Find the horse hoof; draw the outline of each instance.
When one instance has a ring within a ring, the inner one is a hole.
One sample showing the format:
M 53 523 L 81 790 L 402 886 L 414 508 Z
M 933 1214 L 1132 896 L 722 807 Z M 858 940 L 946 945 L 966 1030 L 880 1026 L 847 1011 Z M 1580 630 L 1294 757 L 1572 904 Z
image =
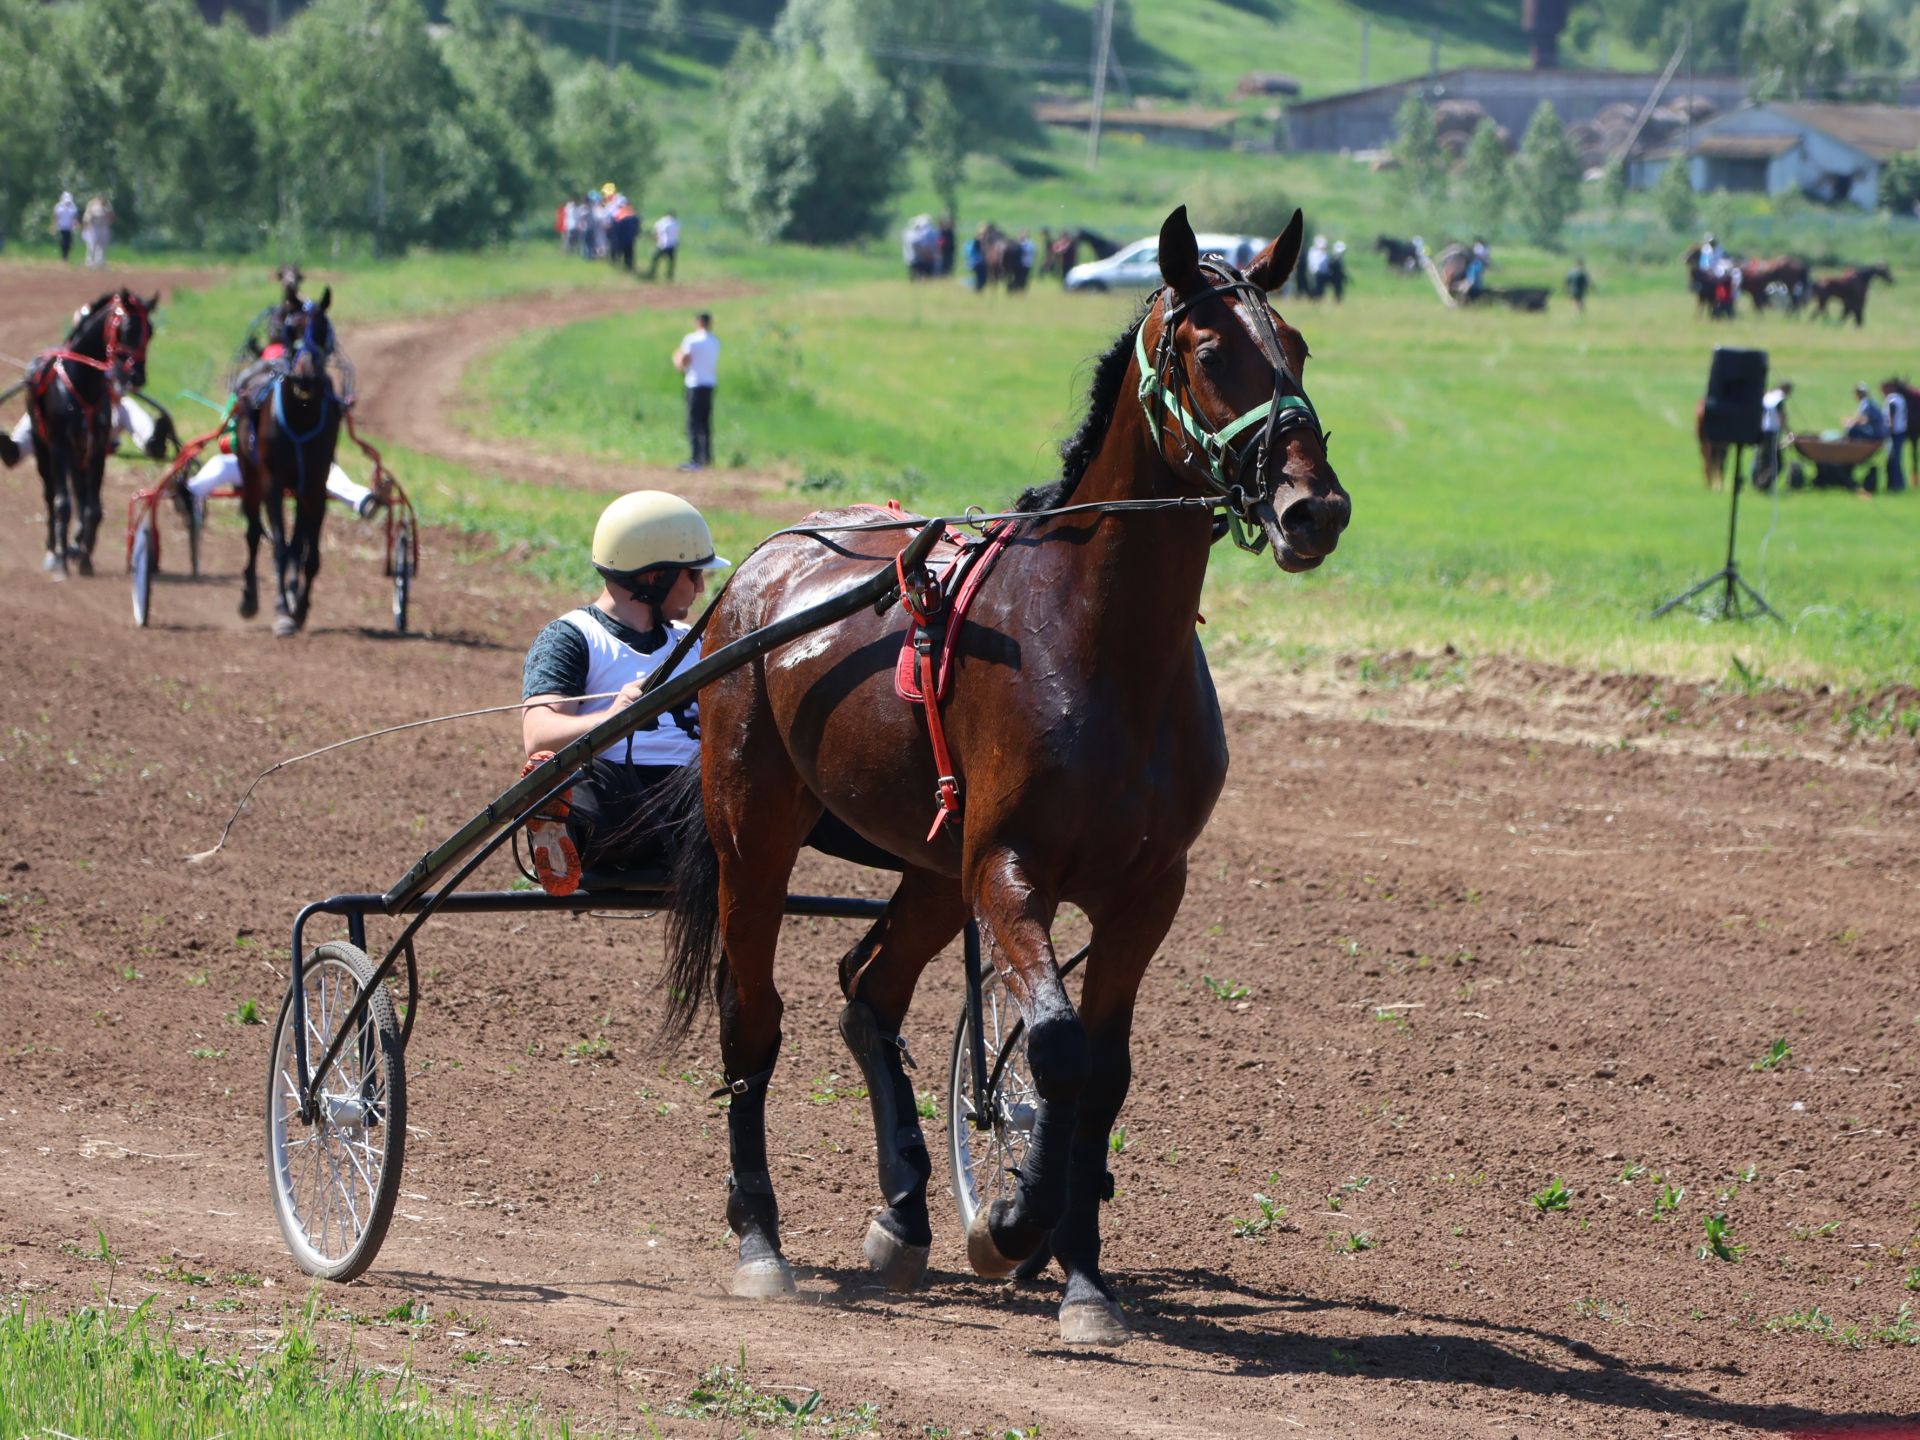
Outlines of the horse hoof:
M 82 553 L 76 557 L 77 567 L 81 576 L 90 578 L 94 573 L 93 563 L 90 555 Z
M 1061 1341 L 1069 1345 L 1115 1347 L 1126 1343 L 1132 1335 L 1117 1303 L 1104 1297 L 1094 1301 L 1064 1304 L 1059 1313 Z
M 297 632 L 298 626 L 291 616 L 283 615 L 277 615 L 273 624 L 273 632 L 277 638 L 292 638 Z
M 991 1236 L 989 1222 L 991 1206 L 983 1206 L 976 1213 L 967 1233 L 967 1255 L 970 1266 L 978 1276 L 988 1279 L 1002 1279 L 1008 1277 L 1018 1268 L 1021 1261 L 1004 1256 Z
M 258 612 L 258 602 L 255 596 L 248 594 L 243 596 L 239 603 L 238 612 L 241 618 L 246 619 L 254 618 Z
M 43 557 L 43 569 L 49 573 L 58 572 L 64 572 L 64 565 L 60 556 L 50 551 Z
M 863 1246 L 863 1254 L 868 1264 L 891 1292 L 906 1292 L 917 1288 L 924 1279 L 928 1268 L 930 1246 L 910 1244 L 903 1241 L 875 1219 L 870 1225 Z
M 794 1294 L 796 1290 L 792 1269 L 782 1256 L 776 1256 L 741 1262 L 736 1268 L 731 1285 L 732 1296 L 745 1299 L 764 1299 L 779 1298 Z

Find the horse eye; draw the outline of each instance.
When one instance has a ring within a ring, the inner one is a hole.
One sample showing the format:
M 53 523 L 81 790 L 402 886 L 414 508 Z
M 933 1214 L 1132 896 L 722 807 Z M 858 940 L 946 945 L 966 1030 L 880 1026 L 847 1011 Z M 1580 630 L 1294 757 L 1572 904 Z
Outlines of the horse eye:
M 1221 361 L 1221 352 L 1219 346 L 1207 346 L 1197 352 L 1197 358 L 1202 366 L 1209 369 L 1217 368 Z

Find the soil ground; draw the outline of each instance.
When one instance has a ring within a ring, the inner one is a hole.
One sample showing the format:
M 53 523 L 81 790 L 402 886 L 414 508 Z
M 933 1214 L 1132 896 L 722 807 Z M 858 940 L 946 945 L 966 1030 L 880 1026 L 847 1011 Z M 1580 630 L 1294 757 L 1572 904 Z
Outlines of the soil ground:
M 310 631 L 289 642 L 235 616 L 239 535 L 216 530 L 203 582 L 162 578 L 151 630 L 132 629 L 119 545 L 130 467 L 110 476 L 98 578 L 54 584 L 40 572 L 40 490 L 29 469 L 0 476 L 0 656 L 0 1287 L 52 1306 L 153 1293 L 197 1341 L 257 1347 L 315 1292 L 323 1337 L 377 1366 L 408 1365 L 438 1390 L 571 1412 L 584 1424 L 710 1436 L 717 1425 L 661 1416 L 709 1366 L 738 1360 L 759 1389 L 875 1408 L 883 1434 L 1473 1436 L 1757 1435 L 1909 1421 L 1920 1412 L 1920 1363 L 1896 1317 L 1919 1297 L 1920 983 L 1913 940 L 1920 855 L 1913 743 L 1844 741 L 1817 698 L 1730 697 L 1487 661 L 1433 684 L 1392 669 L 1227 678 L 1233 775 L 1195 859 L 1188 901 L 1144 988 L 1105 1255 L 1138 1337 L 1120 1353 L 1068 1353 L 1057 1344 L 1054 1284 L 992 1285 L 970 1277 L 937 1159 L 934 1269 L 924 1293 L 891 1297 L 868 1284 L 858 1253 L 875 1195 L 869 1125 L 834 1027 L 833 963 L 855 932 L 842 922 L 788 922 L 786 1049 L 770 1103 L 771 1146 L 799 1299 L 755 1306 L 725 1297 L 724 1119 L 706 1100 L 717 1060 L 711 1030 L 657 1055 L 658 921 L 462 918 L 426 931 L 404 1199 L 379 1262 L 358 1284 L 313 1288 L 288 1260 L 267 1203 L 261 1117 L 269 1028 L 233 1018 L 249 998 L 271 1019 L 284 983 L 288 923 L 307 899 L 384 884 L 518 773 L 511 717 L 419 730 L 298 767 L 267 782 L 219 859 L 192 867 L 248 778 L 274 759 L 382 724 L 515 698 L 523 644 L 562 600 L 430 531 L 412 637 L 390 637 L 373 532 L 333 516 Z M 959 996 L 957 955 L 930 970 L 907 1034 L 945 1123 L 944 1067 Z M 0 270 L 0 352 L 21 353 L 85 296 Z M 354 347 L 369 398 L 398 383 L 407 344 Z M 799 885 L 883 894 L 881 878 L 811 858 Z M 1740 1262 L 1696 1258 L 1708 1213 L 1726 1213 Z M 1564 1211 L 1528 1203 L 1556 1176 L 1572 1191 Z M 1783 1036 L 1792 1054 L 1770 1070 L 1751 1067 Z

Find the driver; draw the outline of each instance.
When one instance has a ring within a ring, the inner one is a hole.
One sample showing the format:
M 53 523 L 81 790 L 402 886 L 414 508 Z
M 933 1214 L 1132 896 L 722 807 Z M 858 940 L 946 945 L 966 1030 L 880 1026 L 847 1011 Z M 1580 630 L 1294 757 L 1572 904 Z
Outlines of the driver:
M 716 554 L 708 523 L 690 503 L 667 492 L 644 490 L 623 495 L 605 508 L 592 535 L 592 562 L 603 583 L 597 598 L 549 623 L 533 641 L 524 664 L 522 737 L 527 757 L 525 773 L 639 697 L 641 690 L 686 633 L 684 621 L 704 590 L 706 573 L 731 564 Z M 566 895 L 578 887 L 583 866 L 660 865 L 666 858 L 665 834 L 650 823 L 653 791 L 699 754 L 698 703 L 690 700 L 592 758 L 582 781 L 547 805 L 527 826 L 536 875 L 548 893 Z M 684 658 L 688 667 L 701 657 L 697 640 Z

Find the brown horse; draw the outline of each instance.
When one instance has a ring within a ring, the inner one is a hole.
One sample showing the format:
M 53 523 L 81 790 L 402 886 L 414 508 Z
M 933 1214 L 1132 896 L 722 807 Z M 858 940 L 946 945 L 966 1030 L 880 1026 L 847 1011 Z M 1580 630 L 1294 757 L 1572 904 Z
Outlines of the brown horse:
M 1100 1270 L 1099 1205 L 1107 1186 L 1108 1135 L 1130 1085 L 1130 1028 L 1137 989 L 1183 898 L 1188 855 L 1222 787 L 1228 759 L 1221 714 L 1195 624 L 1219 507 L 1256 528 L 1284 571 L 1310 570 L 1334 549 L 1351 513 L 1300 380 L 1308 348 L 1265 299 L 1291 276 L 1304 225 L 1301 216 L 1241 274 L 1201 256 L 1183 206 L 1167 219 L 1158 240 L 1163 287 L 1097 365 L 1087 419 L 1063 449 L 1064 478 L 1022 497 L 1006 546 L 955 636 L 952 684 L 942 711 L 951 767 L 939 766 L 926 718 L 894 696 L 894 669 L 908 619 L 898 607 L 860 613 L 716 681 L 702 693 L 704 817 L 682 840 L 670 941 L 675 1019 L 684 1025 L 712 983 L 730 1092 L 728 1222 L 740 1239 L 733 1293 L 760 1297 L 792 1290 L 765 1151 L 764 1096 L 780 1049 L 782 1005 L 774 974 L 781 900 L 798 847 L 824 809 L 904 862 L 885 914 L 841 962 L 842 1030 L 868 1078 L 886 1207 L 868 1230 L 866 1257 L 893 1289 L 916 1285 L 928 1261 L 927 1158 L 897 1038 L 921 971 L 972 916 L 1027 1024 L 1027 1063 L 1040 1101 L 1014 1197 L 983 1209 L 967 1240 L 973 1268 L 994 1278 L 1050 1251 L 1067 1273 L 1060 1332 L 1069 1343 L 1117 1344 L 1128 1332 Z M 714 648 L 894 561 L 905 532 L 855 527 L 870 511 L 814 516 L 815 533 L 776 536 L 745 561 L 713 610 Z M 1077 906 L 1092 922 L 1091 952 L 1077 1012 L 1061 982 L 1050 928 L 1062 903 Z M 959 823 L 927 829 L 930 793 L 944 769 L 965 804 Z
M 1706 490 L 1713 491 L 1724 487 L 1728 446 L 1708 439 L 1706 432 L 1707 399 L 1703 396 L 1696 404 L 1695 432 L 1703 463 L 1703 474 Z
M 1751 299 L 1756 312 L 1765 310 L 1778 299 L 1789 314 L 1797 313 L 1804 301 L 1809 281 L 1809 268 L 1805 260 L 1787 256 L 1748 261 L 1742 264 L 1740 289 Z M 1779 286 L 1779 295 L 1773 292 Z
M 1871 282 L 1876 278 L 1892 285 L 1894 277 L 1884 263 L 1849 269 L 1837 275 L 1819 278 L 1811 283 L 1810 293 L 1815 305 L 1814 315 L 1819 318 L 1826 317 L 1829 303 L 1837 300 L 1841 307 L 1840 317 L 1842 324 L 1851 317 L 1858 327 L 1864 325 L 1864 313 Z

